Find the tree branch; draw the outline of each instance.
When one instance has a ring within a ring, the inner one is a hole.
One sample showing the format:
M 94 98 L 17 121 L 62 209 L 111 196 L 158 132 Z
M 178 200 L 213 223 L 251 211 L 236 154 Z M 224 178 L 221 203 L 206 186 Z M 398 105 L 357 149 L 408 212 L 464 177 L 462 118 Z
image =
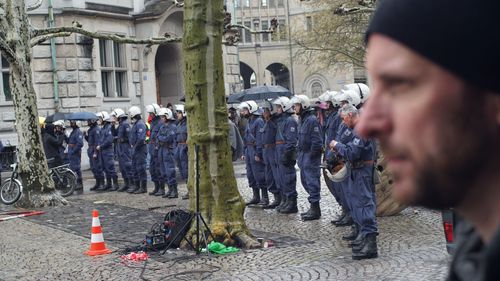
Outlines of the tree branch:
M 61 33 L 46 34 L 48 35 L 39 36 L 31 39 L 30 43 L 31 47 L 33 47 L 42 43 L 46 41 L 47 40 L 58 37 L 66 37 L 71 35 L 73 33 L 69 32 L 59 32 Z
M 16 55 L 14 51 L 7 43 L 4 38 L 0 38 L 0 51 L 10 64 L 16 64 Z
M 118 43 L 133 44 L 149 44 L 160 45 L 168 43 L 176 42 L 180 42 L 182 38 L 176 37 L 163 37 L 159 38 L 139 39 L 117 35 L 118 34 L 109 34 L 94 32 L 89 31 L 77 26 L 70 27 L 55 27 L 43 29 L 35 29 L 31 31 L 31 36 L 36 43 L 37 37 L 44 36 L 52 34 L 71 33 L 75 33 L 84 35 L 88 37 L 96 39 L 100 39 L 111 40 Z
M 38 0 L 37 2 L 32 4 L 32 5 L 27 6 L 27 11 L 32 11 L 37 9 L 42 5 L 44 0 Z

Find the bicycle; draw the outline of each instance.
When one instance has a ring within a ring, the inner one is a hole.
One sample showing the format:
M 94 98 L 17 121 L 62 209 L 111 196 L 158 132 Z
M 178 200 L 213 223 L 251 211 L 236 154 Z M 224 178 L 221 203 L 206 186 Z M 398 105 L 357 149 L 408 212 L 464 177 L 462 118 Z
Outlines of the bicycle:
M 17 179 L 19 175 L 18 172 L 18 160 L 16 156 L 16 161 L 9 166 L 13 169 L 10 178 L 6 179 L 4 183 L 0 186 L 0 199 L 5 205 L 10 205 L 16 202 L 21 196 L 23 187 L 21 181 Z
M 61 196 L 65 197 L 69 196 L 73 193 L 76 188 L 77 182 L 77 177 L 75 173 L 69 168 L 69 164 L 64 164 L 54 167 L 50 168 L 49 173 L 53 180 L 55 185 L 56 190 L 60 191 Z M 53 161 L 53 159 L 48 159 L 48 163 L 51 164 Z

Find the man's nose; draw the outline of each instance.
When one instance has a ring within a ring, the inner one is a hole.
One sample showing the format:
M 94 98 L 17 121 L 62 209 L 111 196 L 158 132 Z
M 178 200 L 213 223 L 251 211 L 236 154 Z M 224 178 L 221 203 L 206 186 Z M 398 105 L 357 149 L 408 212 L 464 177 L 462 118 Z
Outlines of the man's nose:
M 391 108 L 389 103 L 377 94 L 372 92 L 370 98 L 364 105 L 360 116 L 360 120 L 356 127 L 356 131 L 364 138 L 375 138 L 380 137 L 381 134 L 389 132 L 391 128 L 390 115 Z

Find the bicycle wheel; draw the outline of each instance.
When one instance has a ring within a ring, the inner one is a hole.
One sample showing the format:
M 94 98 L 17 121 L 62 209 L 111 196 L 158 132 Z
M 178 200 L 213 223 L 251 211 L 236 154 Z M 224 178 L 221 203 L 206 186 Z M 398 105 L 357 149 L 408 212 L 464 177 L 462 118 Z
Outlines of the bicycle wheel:
M 15 203 L 21 197 L 22 193 L 21 187 L 21 183 L 16 179 L 13 180 L 9 178 L 1 185 L 0 190 L 0 199 L 4 204 L 9 205 Z
M 65 168 L 67 169 L 62 169 L 58 174 L 54 173 L 53 177 L 56 189 L 60 192 L 61 196 L 66 197 L 71 195 L 74 191 L 76 187 L 77 181 L 77 180 L 76 176 L 72 170 Z

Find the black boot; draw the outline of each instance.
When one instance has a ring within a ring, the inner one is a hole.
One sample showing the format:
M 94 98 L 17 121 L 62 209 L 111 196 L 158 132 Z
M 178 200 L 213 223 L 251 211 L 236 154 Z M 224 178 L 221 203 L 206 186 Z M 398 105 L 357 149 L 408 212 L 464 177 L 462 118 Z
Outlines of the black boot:
M 353 224 L 351 227 L 351 232 L 347 235 L 342 236 L 342 240 L 350 241 L 354 241 L 357 237 L 359 232 L 358 228 L 356 224 Z
M 116 191 L 120 189 L 120 187 L 118 181 L 118 176 L 117 178 L 116 176 L 112 178 L 112 189 L 111 187 L 110 191 Z
M 137 184 L 139 184 L 139 188 L 138 190 L 134 192 L 134 194 L 138 194 L 147 193 L 147 181 L 141 181 Z
M 315 220 L 320 218 L 321 216 L 320 203 L 318 202 L 313 202 L 315 203 L 310 203 L 310 207 L 309 211 L 304 214 L 305 215 L 301 215 L 302 220 L 304 221 Z
M 290 197 L 292 198 L 288 198 L 288 200 L 286 204 L 280 211 L 280 213 L 285 214 L 297 213 L 298 212 L 297 203 L 297 198 L 295 197 Z
M 331 221 L 332 224 L 335 224 L 339 222 L 345 217 L 347 213 L 343 207 L 341 208 L 341 212 L 339 216 Z
M 353 260 L 358 260 L 376 258 L 378 257 L 378 251 L 377 247 L 376 234 L 368 234 L 364 239 L 361 249 L 358 251 L 354 251 L 354 247 L 352 256 Z
M 159 183 L 159 187 L 157 192 L 153 195 L 156 196 L 163 196 L 165 193 L 165 184 L 163 183 Z
M 129 179 L 125 178 L 124 181 L 124 186 L 122 186 L 119 190 L 118 188 L 118 192 L 124 192 L 128 190 L 130 188 L 129 183 Z
M 96 178 L 95 181 L 96 181 L 94 186 L 90 188 L 90 191 L 94 191 L 98 189 L 100 186 L 100 179 Z
M 148 195 L 156 195 L 156 194 L 159 190 L 159 186 L 160 186 L 159 182 L 154 182 L 154 184 L 155 186 L 153 191 L 148 193 L 150 194 Z
M 353 224 L 353 221 L 350 213 L 348 211 L 347 213 L 342 220 L 341 220 L 336 223 L 334 223 L 335 226 L 340 227 L 345 226 L 349 226 Z
M 167 197 L 171 199 L 175 198 L 178 198 L 178 195 L 177 184 L 173 184 L 175 185 L 172 185 L 172 191 L 170 195 Z
M 81 178 L 79 179 L 77 179 L 77 184 L 75 190 L 83 190 L 83 183 Z M 0 177 L 0 181 L 1 183 L 1 179 Z
M 348 244 L 348 247 L 350 247 L 354 249 L 356 249 L 356 251 L 359 251 L 362 246 L 364 239 L 364 237 L 361 232 L 359 232 L 356 238 Z
M 266 188 L 261 188 L 261 198 L 259 203 L 258 204 L 260 207 L 265 208 L 269 205 L 269 199 L 268 192 Z
M 106 185 L 99 189 L 97 190 L 100 191 L 106 191 L 111 189 L 112 187 L 112 185 L 111 178 L 107 177 L 109 178 L 106 178 Z M 104 184 L 104 179 L 102 180 L 103 182 Z
M 273 209 L 280 205 L 281 201 L 281 197 L 280 193 L 273 193 L 273 195 L 274 199 L 272 203 L 265 207 L 263 208 L 268 209 Z
M 129 182 L 130 188 L 125 192 L 133 194 L 136 191 L 140 188 L 139 181 L 135 180 L 132 180 Z
M 260 201 L 260 195 L 259 188 L 252 188 L 253 194 L 253 196 L 251 200 L 247 202 L 246 201 L 246 205 L 254 205 L 259 203 Z
M 172 194 L 173 190 L 172 186 L 170 185 L 168 185 L 168 191 L 161 197 L 164 198 L 170 198 L 168 197 Z
M 276 208 L 277 213 L 278 212 L 281 212 L 283 208 L 287 205 L 288 199 L 287 197 L 283 195 L 282 198 L 282 199 L 280 203 Z

